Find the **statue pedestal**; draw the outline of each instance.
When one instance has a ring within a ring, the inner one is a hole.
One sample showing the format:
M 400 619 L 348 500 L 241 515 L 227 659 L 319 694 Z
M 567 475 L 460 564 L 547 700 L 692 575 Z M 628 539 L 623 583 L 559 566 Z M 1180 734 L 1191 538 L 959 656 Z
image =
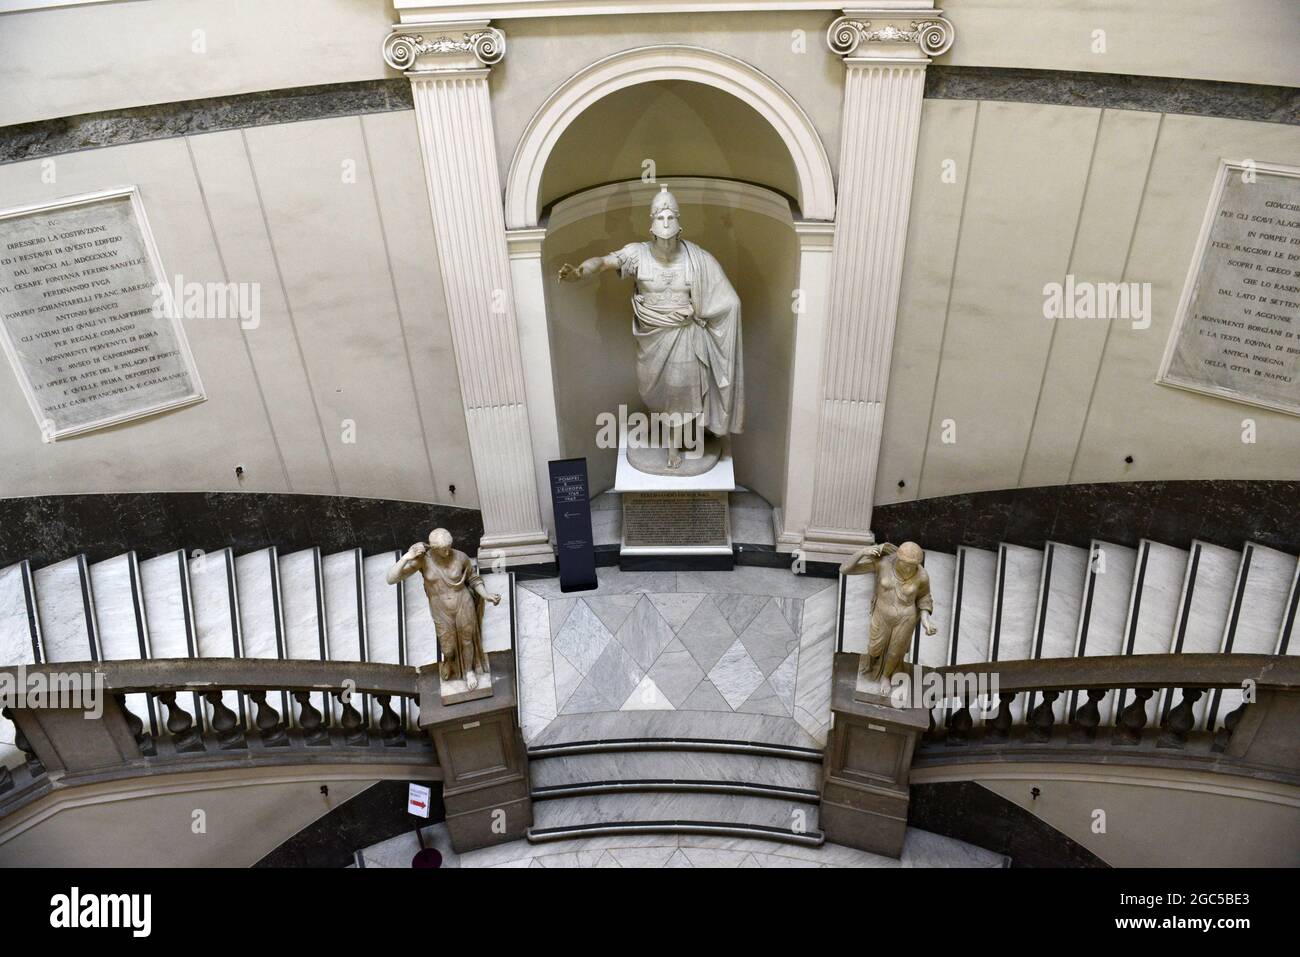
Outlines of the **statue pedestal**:
M 828 841 L 895 858 L 901 856 L 907 824 L 910 768 L 916 743 L 929 726 L 929 715 L 924 709 L 891 707 L 885 699 L 860 701 L 856 695 L 859 655 L 839 652 L 835 657 L 832 684 L 832 730 L 827 744 L 823 774 L 820 825 Z
M 477 673 L 478 680 L 475 688 L 470 688 L 467 681 L 463 678 L 444 682 L 440 681 L 439 690 L 442 705 L 446 706 L 493 696 L 491 663 L 489 659 L 486 673 Z
M 443 774 L 443 799 L 453 848 L 458 852 L 524 838 L 532 819 L 526 748 L 517 722 L 514 654 L 507 652 L 488 653 L 493 685 L 489 696 L 451 705 L 443 705 L 436 666 L 419 675 L 420 728 L 430 734 Z
M 627 570 L 730 570 L 734 564 L 729 513 L 729 496 L 736 486 L 730 447 L 726 444 L 713 467 L 699 475 L 658 475 L 641 472 L 629 462 L 626 448 L 620 448 L 614 491 L 620 495 L 622 506 L 622 539 L 620 549 L 620 568 Z

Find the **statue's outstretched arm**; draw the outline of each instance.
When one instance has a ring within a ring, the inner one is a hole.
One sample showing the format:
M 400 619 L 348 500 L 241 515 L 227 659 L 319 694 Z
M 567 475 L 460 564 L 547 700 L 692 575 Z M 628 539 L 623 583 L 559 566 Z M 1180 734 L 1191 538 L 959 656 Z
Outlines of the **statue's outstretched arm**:
M 619 268 L 620 264 L 618 258 L 613 254 L 589 258 L 576 267 L 566 263 L 562 265 L 558 273 L 558 280 L 571 282 L 580 280 L 599 273 Z

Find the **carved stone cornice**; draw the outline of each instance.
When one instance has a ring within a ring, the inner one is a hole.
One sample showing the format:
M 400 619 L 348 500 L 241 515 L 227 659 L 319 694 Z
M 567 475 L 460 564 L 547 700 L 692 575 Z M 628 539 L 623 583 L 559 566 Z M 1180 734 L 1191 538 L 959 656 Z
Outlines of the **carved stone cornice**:
M 867 58 L 922 58 L 926 61 L 947 52 L 953 44 L 955 33 L 952 23 L 942 16 L 942 10 L 925 8 L 920 4 L 913 8 L 865 9 L 847 10 L 829 26 L 826 37 L 831 52 L 844 57 Z
M 391 68 L 410 74 L 489 67 L 501 61 L 506 51 L 506 38 L 502 31 L 483 22 L 434 25 L 426 27 L 415 27 L 408 24 L 397 24 L 383 43 L 382 52 L 384 60 Z

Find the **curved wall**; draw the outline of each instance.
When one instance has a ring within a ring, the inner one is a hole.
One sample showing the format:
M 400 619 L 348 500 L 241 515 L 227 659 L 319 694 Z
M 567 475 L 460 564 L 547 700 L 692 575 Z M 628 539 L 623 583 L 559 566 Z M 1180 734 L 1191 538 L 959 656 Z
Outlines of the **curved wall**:
M 1297 419 L 1152 384 L 1216 165 L 1225 154 L 1300 165 L 1300 132 L 1293 107 L 1273 123 L 1125 108 L 1027 103 L 1024 84 L 1013 101 L 926 99 L 876 499 L 878 506 L 990 489 L 1173 479 L 1284 479 L 1300 473 L 1300 423 Z M 62 443 L 42 444 L 7 368 L 0 377 L 0 498 L 53 493 L 214 490 L 354 495 L 474 507 L 477 501 L 413 119 L 407 110 L 357 116 L 344 104 L 333 117 L 58 153 L 56 183 L 42 182 L 42 159 L 0 164 L 4 206 L 138 182 L 167 271 L 189 279 L 258 282 L 263 290 L 263 328 L 245 333 L 229 324 L 189 321 L 186 328 L 211 399 L 193 408 Z M 384 67 L 377 50 L 394 16 L 387 1 L 136 0 L 0 14 L 0 124 L 249 91 L 400 77 Z M 1297 85 L 1300 24 L 1286 0 L 1109 0 L 1101 5 L 1033 0 L 953 0 L 945 9 L 958 30 L 956 47 L 937 62 L 954 77 L 966 66 L 1025 67 Z M 844 68 L 821 40 L 832 11 L 522 18 L 504 22 L 510 51 L 490 76 L 498 158 L 503 174 L 527 120 L 558 84 L 592 60 L 645 43 L 684 42 L 725 50 L 769 74 L 800 101 L 836 164 Z M 1146 330 L 1042 320 L 1042 286 L 1067 275 L 1152 283 L 1153 321 Z M 748 394 L 759 402 L 785 387 L 760 388 L 757 371 L 781 351 L 778 340 L 755 355 L 747 321 Z M 764 234 L 757 226 L 705 243 L 749 256 Z M 785 310 L 792 278 L 775 273 L 762 296 Z M 1093 53 L 1089 40 L 1097 27 L 1107 30 L 1107 53 Z M 549 186 L 558 193 L 580 181 L 571 169 Z M 778 460 L 764 447 L 752 458 L 776 474 Z M 1057 102 L 1061 93 L 1048 73 L 1035 81 Z M 1256 421 L 1256 443 L 1242 445 L 1242 421 Z M 603 247 L 605 237 L 593 231 L 572 248 Z M 637 118 L 625 131 L 639 137 L 654 128 Z M 941 440 L 947 418 L 957 424 L 955 444 Z M 774 490 L 780 484 L 754 472 L 748 481 Z M 195 29 L 204 29 L 205 53 L 192 49 Z M 355 162 L 355 182 L 340 177 L 348 161 Z M 677 98 L 682 115 L 701 105 Z M 581 148 L 600 140 L 593 126 Z M 626 312 L 622 291 L 610 307 Z
M 391 77 L 378 54 L 396 14 L 387 0 L 138 0 L 39 9 L 40 0 L 13 0 L 5 9 L 35 8 L 1 15 L 0 44 L 0 126 L 96 111 L 233 94 L 249 91 Z M 941 5 L 957 29 L 958 44 L 936 62 L 965 66 L 1015 67 L 1191 78 L 1300 86 L 1294 51 L 1300 42 L 1300 26 L 1291 0 L 1089 0 L 949 0 Z M 812 111 L 834 161 L 842 66 L 824 51 L 822 35 L 843 4 L 828 0 L 826 9 L 769 13 L 657 13 L 612 17 L 528 17 L 526 4 L 516 3 L 506 26 L 510 53 L 492 74 L 494 92 L 508 92 L 520 102 L 497 111 L 499 140 L 507 163 L 520 129 L 548 92 L 578 67 L 566 37 L 573 37 L 589 60 L 644 43 L 693 42 L 731 52 L 771 74 Z M 1095 52 L 1094 30 L 1106 30 L 1105 53 Z M 204 30 L 204 52 L 195 52 L 195 30 Z M 792 33 L 804 31 L 803 53 Z

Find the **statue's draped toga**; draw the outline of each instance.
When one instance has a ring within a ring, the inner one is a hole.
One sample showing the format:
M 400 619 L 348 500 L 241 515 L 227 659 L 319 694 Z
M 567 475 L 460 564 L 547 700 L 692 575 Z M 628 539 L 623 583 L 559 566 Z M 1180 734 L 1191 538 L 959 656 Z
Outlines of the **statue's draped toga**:
M 740 300 L 714 256 L 694 243 L 681 240 L 684 256 L 677 265 L 665 266 L 655 258 L 649 242 L 632 243 L 615 252 L 623 278 L 635 278 L 637 292 L 632 296 L 633 330 L 637 345 L 637 374 L 640 394 L 648 409 L 696 418 L 716 436 L 742 432 L 744 415 Z

